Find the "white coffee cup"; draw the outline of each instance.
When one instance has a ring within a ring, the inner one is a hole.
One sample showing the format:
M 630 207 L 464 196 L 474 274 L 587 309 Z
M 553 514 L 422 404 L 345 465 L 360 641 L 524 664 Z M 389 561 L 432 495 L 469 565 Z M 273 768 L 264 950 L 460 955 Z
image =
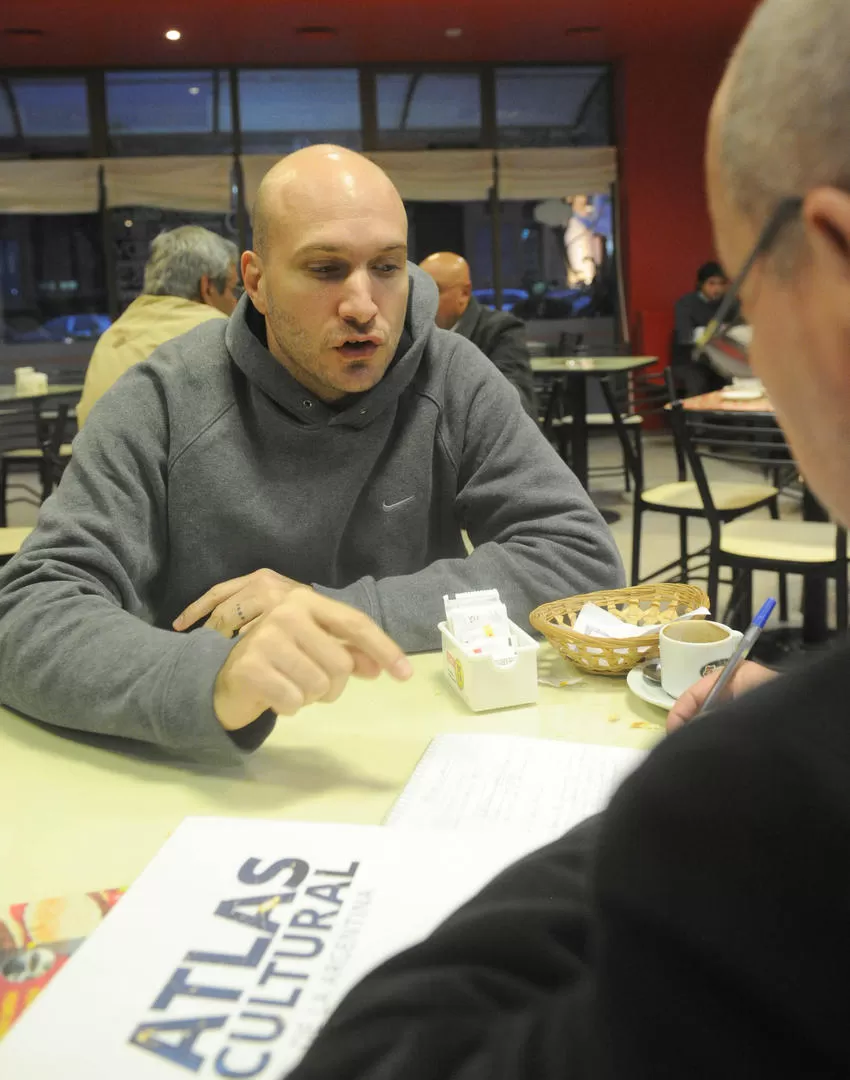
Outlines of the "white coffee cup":
M 725 665 L 732 656 L 743 634 L 720 623 L 702 620 L 686 620 L 670 623 L 661 629 L 659 637 L 662 687 L 667 693 L 676 699 L 706 674 Z

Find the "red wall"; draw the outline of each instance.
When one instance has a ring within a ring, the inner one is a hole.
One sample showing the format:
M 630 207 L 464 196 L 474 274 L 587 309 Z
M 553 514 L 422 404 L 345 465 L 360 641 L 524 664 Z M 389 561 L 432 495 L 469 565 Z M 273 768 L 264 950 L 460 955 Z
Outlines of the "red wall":
M 677 298 L 693 286 L 697 266 L 715 256 L 706 204 L 703 165 L 705 132 L 710 105 L 728 58 L 724 50 L 705 57 L 693 52 L 676 53 L 669 50 L 662 54 L 642 53 L 624 56 L 619 66 L 618 81 L 622 230 L 628 308 L 633 347 L 666 356 L 673 324 L 672 308 Z

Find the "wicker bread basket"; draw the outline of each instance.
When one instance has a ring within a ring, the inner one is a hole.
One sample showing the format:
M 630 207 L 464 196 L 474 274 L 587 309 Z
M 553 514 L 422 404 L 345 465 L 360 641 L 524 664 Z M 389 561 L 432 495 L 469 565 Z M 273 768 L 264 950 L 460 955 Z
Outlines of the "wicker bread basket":
M 529 614 L 530 622 L 564 658 L 576 664 L 588 673 L 606 676 L 623 675 L 640 662 L 658 655 L 659 637 L 657 632 L 646 636 L 618 639 L 592 637 L 578 633 L 572 628 L 580 610 L 587 603 L 593 603 L 629 623 L 649 626 L 668 623 L 683 615 L 700 607 L 708 607 L 708 597 L 700 587 L 684 584 L 649 584 L 635 587 L 578 595 L 542 605 Z

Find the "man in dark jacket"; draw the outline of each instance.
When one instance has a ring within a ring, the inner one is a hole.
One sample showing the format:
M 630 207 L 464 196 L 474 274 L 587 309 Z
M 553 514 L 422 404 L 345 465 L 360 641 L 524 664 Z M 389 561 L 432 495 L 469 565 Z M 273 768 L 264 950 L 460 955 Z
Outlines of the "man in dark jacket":
M 693 348 L 697 333 L 702 331 L 715 316 L 724 297 L 729 283 L 719 262 L 711 261 L 702 265 L 697 272 L 696 289 L 682 296 L 677 302 L 675 308 L 676 338 L 677 344 Z
M 697 395 L 721 388 L 729 381 L 714 370 L 706 356 L 695 354 L 695 341 L 715 316 L 726 293 L 729 282 L 720 264 L 715 261 L 708 261 L 697 270 L 696 289 L 680 297 L 675 306 L 675 338 L 672 357 L 675 375 L 681 391 L 687 396 Z M 737 316 L 737 308 L 730 315 L 729 321 L 733 321 Z
M 525 338 L 525 325 L 521 320 L 507 312 L 493 311 L 480 305 L 472 295 L 472 287 L 469 265 L 462 256 L 448 252 L 437 252 L 428 257 L 419 264 L 436 282 L 439 293 L 439 303 L 436 319 L 438 327 L 459 333 L 479 348 L 518 391 L 524 409 L 533 419 L 537 420 L 537 406 L 529 354 Z
M 741 669 L 734 680 L 736 700 L 672 734 L 625 783 L 604 815 L 507 871 L 420 945 L 382 966 L 347 997 L 291 1080 L 338 1077 L 348 1080 L 627 1080 L 850 1077 L 850 1046 L 846 1028 L 847 972 L 850 965 L 850 726 L 847 719 L 849 645 L 796 674 L 772 678 L 755 664 Z M 750 267 L 740 289 L 752 332 L 751 367 L 763 379 L 805 477 L 838 521 L 850 525 L 850 220 L 850 5 L 844 0 L 767 0 L 756 13 L 731 63 L 714 106 L 708 143 L 708 187 L 718 249 L 732 271 Z M 672 714 L 671 727 L 691 719 L 707 693 L 706 678 L 686 694 Z

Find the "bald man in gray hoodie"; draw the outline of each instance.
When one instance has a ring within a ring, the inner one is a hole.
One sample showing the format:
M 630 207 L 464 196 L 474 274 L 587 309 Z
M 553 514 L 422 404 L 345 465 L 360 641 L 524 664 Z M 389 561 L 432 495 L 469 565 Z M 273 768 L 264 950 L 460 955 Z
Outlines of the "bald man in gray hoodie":
M 255 249 L 241 256 L 246 293 L 230 321 L 205 325 L 159 348 L 149 360 L 132 368 L 95 406 L 57 493 L 43 506 L 36 531 L 0 576 L 0 695 L 4 703 L 47 723 L 147 740 L 186 754 L 207 751 L 233 756 L 258 747 L 274 725 L 274 716 L 340 694 L 349 675 L 410 674 L 403 652 L 437 648 L 443 593 L 496 587 L 517 623 L 544 600 L 620 584 L 622 568 L 611 534 L 583 490 L 523 411 L 516 392 L 469 341 L 435 327 L 436 291 L 430 278 L 406 262 L 407 219 L 398 193 L 384 173 L 365 158 L 337 147 L 313 147 L 284 158 L 263 181 L 255 210 Z M 465 528 L 476 549 L 467 556 L 460 535 Z

